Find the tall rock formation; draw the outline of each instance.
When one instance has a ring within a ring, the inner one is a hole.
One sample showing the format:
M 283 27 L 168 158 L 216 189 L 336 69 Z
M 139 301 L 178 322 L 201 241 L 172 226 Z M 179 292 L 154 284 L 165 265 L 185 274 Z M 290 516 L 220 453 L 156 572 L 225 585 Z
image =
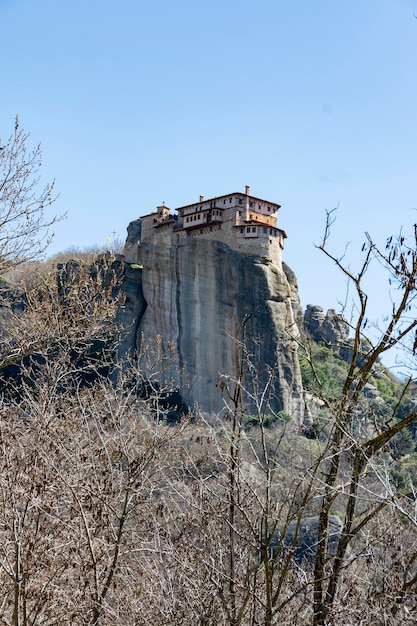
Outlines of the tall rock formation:
M 224 383 L 238 376 L 240 345 L 244 341 L 255 375 L 255 381 L 245 376 L 247 391 L 260 397 L 269 381 L 273 381 L 266 394 L 274 411 L 283 410 L 299 422 L 303 415 L 302 387 L 295 339 L 299 333 L 294 318 L 290 286 L 282 269 L 261 259 L 236 252 L 223 243 L 194 238 L 183 245 L 145 242 L 141 247 L 142 268 L 127 263 L 125 283 L 126 302 L 119 315 L 119 320 L 123 325 L 121 352 L 124 358 L 129 354 L 141 355 L 141 367 L 150 370 L 148 374 L 163 380 L 172 380 L 172 386 L 180 389 L 184 402 L 192 406 L 195 402 L 205 413 L 220 413 L 225 410 Z M 245 402 L 248 412 L 254 411 L 254 402 L 245 394 Z
M 325 315 L 323 308 L 317 305 L 308 304 L 304 314 L 304 327 L 307 332 L 314 341 L 323 342 L 327 343 L 339 348 L 347 347 L 348 343 L 350 329 L 349 325 L 342 315 L 337 313 L 334 309 L 329 309 Z
M 271 247 L 264 236 L 265 245 L 259 248 L 261 256 L 255 253 L 254 229 L 267 230 L 259 225 L 248 227 L 249 245 L 245 248 L 246 228 L 226 224 L 226 210 L 220 224 L 209 226 L 207 214 L 207 226 L 185 230 L 164 205 L 158 213 L 146 216 L 145 228 L 139 219 L 129 225 L 125 253 L 127 270 L 125 287 L 126 301 L 118 319 L 123 325 L 121 351 L 122 358 L 134 352 L 144 374 L 159 382 L 170 381 L 171 388 L 180 390 L 183 401 L 190 406 L 196 404 L 207 414 L 224 414 L 227 410 L 227 389 L 232 390 L 239 375 L 241 363 L 245 372 L 243 402 L 247 413 L 253 413 L 257 402 L 269 403 L 268 412 L 284 411 L 298 422 L 303 420 L 304 406 L 301 378 L 297 354 L 298 327 L 295 320 L 299 307 L 295 278 L 290 282 L 280 260 L 280 243 L 285 234 L 275 227 L 271 228 Z M 224 204 L 228 206 L 231 196 L 225 196 Z M 235 194 L 239 201 L 244 194 Z M 219 222 L 220 211 L 214 215 Z M 242 348 L 246 355 L 242 362 Z M 268 248 L 273 252 L 268 259 Z

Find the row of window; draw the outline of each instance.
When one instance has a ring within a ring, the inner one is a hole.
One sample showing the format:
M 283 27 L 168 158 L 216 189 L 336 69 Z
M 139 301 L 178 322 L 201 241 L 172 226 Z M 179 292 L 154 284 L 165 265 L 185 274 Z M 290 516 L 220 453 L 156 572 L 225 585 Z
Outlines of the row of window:
M 196 214 L 198 215 L 193 215 L 186 217 L 185 221 L 188 223 L 189 222 L 200 220 L 202 219 L 202 215 L 204 214 Z M 215 210 L 211 212 L 211 216 L 221 216 L 221 211 L 217 210 Z
M 256 233 L 257 231 L 257 227 L 255 226 L 251 226 L 253 227 L 246 227 L 246 233 Z M 269 233 L 271 236 L 278 237 L 278 232 L 274 230 L 271 228 L 270 230 L 269 228 Z M 263 235 L 268 233 L 268 228 L 264 227 L 262 227 L 262 231 Z M 245 228 L 240 228 L 240 233 L 243 234 L 245 233 Z
M 248 206 L 252 208 L 254 205 L 253 201 L 250 201 Z M 268 205 L 267 209 L 269 213 L 273 210 L 270 205 L 269 207 Z M 260 204 L 258 204 L 258 210 L 261 211 L 262 211 L 262 205 Z M 239 198 L 238 202 L 240 205 L 244 202 L 242 201 L 244 200 L 240 199 Z
M 258 204 L 258 210 L 261 211 L 262 209 L 262 205 L 260 204 Z M 252 208 L 254 204 L 253 202 L 249 202 L 249 206 Z M 271 209 L 272 210 L 270 206 L 267 207 L 269 213 L 270 211 L 271 213 Z
M 201 205 L 194 208 L 195 212 L 203 210 L 203 209 L 202 205 Z M 216 206 L 216 201 L 214 201 L 210 203 L 210 208 L 215 208 Z M 240 198 L 238 200 L 238 204 L 241 205 L 243 204 L 243 200 L 244 199 Z M 250 208 L 254 206 L 254 202 L 250 200 L 249 204 Z M 273 210 L 271 206 L 267 207 L 268 212 L 273 212 Z M 258 203 L 258 210 L 261 211 L 262 209 L 262 205 Z M 229 204 L 231 204 L 233 200 L 233 198 L 229 198 Z M 225 205 L 227 199 L 223 199 L 223 204 Z
M 256 233 L 257 231 L 257 227 L 246 227 L 246 233 L 251 233 L 249 232 Z M 241 234 L 243 234 L 245 229 L 243 228 L 241 228 L 240 231 Z

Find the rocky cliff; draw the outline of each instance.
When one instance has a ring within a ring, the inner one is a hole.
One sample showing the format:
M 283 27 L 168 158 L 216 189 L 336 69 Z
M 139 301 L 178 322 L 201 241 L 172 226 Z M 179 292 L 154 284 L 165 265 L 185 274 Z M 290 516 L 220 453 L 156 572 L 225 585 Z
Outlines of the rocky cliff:
M 194 237 L 178 242 L 174 234 L 170 240 L 142 242 L 140 253 L 141 268 L 134 263 L 139 227 L 136 221 L 129 226 L 126 248 L 126 302 L 118 317 L 123 326 L 121 352 L 123 358 L 135 352 L 143 371 L 154 377 L 172 381 L 181 392 L 184 401 L 191 406 L 196 402 L 205 413 L 221 413 L 225 411 L 226 385 L 233 386 L 233 380 L 238 376 L 242 341 L 249 356 L 245 363 L 245 405 L 248 412 L 254 411 L 255 398 L 267 397 L 272 411 L 284 411 L 297 420 L 302 420 L 303 412 L 302 386 L 295 338 L 299 335 L 294 315 L 298 308 L 296 294 L 283 269 L 260 258 L 239 253 L 223 243 Z
M 305 311 L 303 324 L 305 330 L 314 341 L 327 343 L 340 349 L 348 346 L 349 333 L 350 329 L 349 325 L 342 315 L 337 313 L 334 309 L 329 309 L 326 314 L 321 306 L 308 304 Z

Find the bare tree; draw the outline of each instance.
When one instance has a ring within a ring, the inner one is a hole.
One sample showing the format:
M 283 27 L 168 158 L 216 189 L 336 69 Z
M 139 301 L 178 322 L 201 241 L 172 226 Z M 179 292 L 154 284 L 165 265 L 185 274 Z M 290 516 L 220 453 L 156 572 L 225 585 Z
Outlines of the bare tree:
M 337 595 L 341 575 L 346 559 L 348 547 L 359 533 L 383 510 L 392 506 L 396 499 L 392 489 L 383 497 L 377 495 L 371 500 L 367 497 L 368 485 L 366 473 L 375 469 L 386 447 L 400 433 L 417 423 L 417 413 L 413 410 L 401 418 L 397 417 L 399 406 L 394 407 L 392 413 L 380 426 L 380 432 L 373 432 L 369 429 L 357 434 L 354 427 L 360 405 L 362 391 L 369 380 L 380 357 L 385 353 L 407 339 L 411 341 L 411 348 L 415 351 L 415 330 L 417 322 L 413 311 L 415 307 L 417 266 L 417 231 L 415 226 L 411 242 L 402 236 L 388 239 L 386 250 L 381 251 L 369 236 L 363 248 L 365 256 L 359 271 L 355 274 L 344 264 L 343 260 L 331 254 L 326 246 L 334 216 L 328 213 L 324 238 L 320 248 L 337 266 L 354 286 L 358 310 L 357 319 L 354 325 L 351 358 L 348 372 L 340 398 L 327 402 L 331 417 L 331 430 L 328 440 L 328 455 L 323 466 L 323 477 L 321 490 L 320 523 L 314 573 L 314 626 L 323 626 L 329 621 Z M 368 302 L 368 297 L 362 283 L 372 261 L 380 263 L 386 272 L 388 281 L 398 290 L 392 301 L 392 311 L 383 328 L 378 329 L 375 338 L 366 334 Z M 328 537 L 329 517 L 339 498 L 341 480 L 343 480 L 346 497 L 343 501 L 343 526 L 335 557 L 331 564 L 326 564 L 326 548 Z M 411 492 L 410 504 L 413 509 L 414 496 Z M 406 502 L 407 495 L 403 494 L 402 503 Z
M 42 159 L 42 152 L 39 144 L 32 149 L 28 147 L 29 135 L 21 129 L 18 118 L 16 117 L 14 131 L 6 142 L 0 142 L 0 272 L 2 273 L 10 267 L 39 257 L 45 250 L 50 240 L 52 225 L 57 221 L 57 217 L 49 217 L 46 212 L 55 199 L 53 195 L 54 183 L 50 183 L 43 187 L 40 186 L 40 170 Z
M 227 409 L 224 420 L 208 429 L 210 445 L 203 460 L 190 456 L 182 486 L 174 486 L 184 504 L 184 523 L 191 526 L 182 559 L 171 558 L 170 567 L 177 568 L 177 579 L 186 583 L 191 561 L 201 594 L 194 591 L 200 625 L 216 622 L 233 625 L 311 624 L 315 626 L 334 624 L 393 624 L 412 623 L 417 585 L 417 523 L 414 487 L 398 490 L 392 478 L 398 457 L 392 455 L 393 444 L 417 424 L 415 405 L 405 403 L 406 392 L 412 383 L 405 380 L 403 392 L 396 403 L 376 419 L 373 408 L 362 394 L 383 354 L 408 339 L 410 354 L 415 350 L 415 280 L 417 268 L 417 239 L 390 239 L 382 252 L 368 236 L 363 263 L 356 275 L 326 248 L 333 216 L 329 214 L 322 249 L 355 286 L 358 304 L 357 318 L 352 324 L 353 337 L 349 345 L 350 355 L 346 377 L 340 395 L 332 398 L 322 397 L 322 430 L 311 441 L 294 432 L 285 421 L 289 416 L 274 416 L 268 401 L 268 380 L 260 389 L 257 365 L 245 346 L 244 333 L 238 340 L 240 355 L 240 375 L 235 379 L 225 376 L 222 381 Z M 368 335 L 368 298 L 362 283 L 372 261 L 379 263 L 385 271 L 388 283 L 396 288 L 392 301 L 392 312 L 383 328 Z M 244 393 L 252 398 L 256 413 L 249 416 L 242 401 L 242 385 L 249 383 Z M 280 426 L 270 430 L 271 418 L 283 420 Z M 173 554 L 182 550 L 177 540 Z M 248 431 L 247 423 L 256 425 Z
M 328 242 L 334 214 L 329 213 L 321 249 L 355 288 L 357 314 L 352 326 L 348 371 L 339 396 L 323 397 L 317 438 L 309 440 L 293 430 L 290 416 L 273 413 L 271 398 L 275 368 L 262 373 L 245 340 L 245 321 L 237 338 L 238 376 L 221 378 L 225 407 L 221 420 L 209 422 L 197 415 L 171 427 L 165 422 L 168 390 L 161 387 L 159 378 L 168 358 L 156 337 L 156 352 L 143 346 L 141 358 L 147 360 L 147 380 L 140 370 L 113 370 L 112 383 L 108 377 L 117 333 L 113 323 L 119 300 L 120 269 L 103 258 L 92 264 L 68 263 L 28 276 L 17 289 L 3 291 L 0 372 L 18 366 L 18 377 L 9 379 L 0 404 L 0 623 L 8 626 L 144 624 L 213 625 L 237 626 L 387 624 L 413 623 L 417 590 L 416 491 L 411 480 L 399 489 L 392 478 L 398 458 L 392 444 L 417 424 L 415 407 L 403 401 L 414 381 L 407 381 L 397 403 L 376 418 L 362 394 L 383 354 L 406 341 L 411 358 L 416 351 L 416 318 L 417 230 L 411 239 L 390 239 L 381 251 L 368 236 L 360 269 L 354 274 L 343 258 L 329 253 Z M 42 210 L 51 202 L 51 187 L 37 195 L 35 173 L 40 152 L 25 154 L 26 137 L 16 124 L 15 133 L 2 151 L 4 172 L 0 200 L 5 212 L 0 238 L 4 269 L 38 254 L 46 241 L 38 236 L 49 229 Z M 380 264 L 393 288 L 392 310 L 383 328 L 368 331 L 368 298 L 363 280 L 373 262 Z M 243 401 L 250 397 L 250 415 Z
M 161 535 L 164 525 L 159 513 L 173 470 L 180 455 L 175 452 L 187 425 L 172 427 L 157 419 L 144 402 L 138 399 L 130 377 L 122 377 L 112 386 L 106 378 L 100 378 L 91 386 L 84 387 L 71 376 L 73 369 L 70 360 L 60 358 L 49 361 L 38 370 L 35 379 L 28 370 L 18 398 L 2 409 L 0 416 L 1 441 L 0 522 L 0 587 L 3 593 L 0 608 L 0 623 L 12 625 L 59 624 L 133 624 L 142 614 L 142 579 L 148 565 L 147 552 L 152 553 L 156 521 Z

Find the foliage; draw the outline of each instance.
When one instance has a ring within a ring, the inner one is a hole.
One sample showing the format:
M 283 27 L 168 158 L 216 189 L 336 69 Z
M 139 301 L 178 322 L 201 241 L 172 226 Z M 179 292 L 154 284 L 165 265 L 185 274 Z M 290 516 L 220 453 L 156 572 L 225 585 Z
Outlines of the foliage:
M 284 422 L 285 423 L 291 421 L 291 417 L 284 411 L 280 411 L 276 414 L 269 414 L 260 416 L 258 415 L 248 415 L 244 417 L 244 428 L 249 429 L 260 425 L 260 420 L 262 421 L 262 425 L 266 428 L 270 428 L 274 425 Z
M 349 364 L 339 356 L 337 348 L 330 347 L 323 344 L 311 341 L 308 346 L 309 354 L 309 359 L 304 356 L 306 348 L 299 351 L 299 357 L 303 386 L 307 390 L 327 398 L 336 397 L 340 394 L 343 388 L 344 381 L 348 372 Z M 314 368 L 311 367 L 311 363 L 314 363 Z
M 390 475 L 397 491 L 404 493 L 408 493 L 411 491 L 416 492 L 417 488 L 417 456 L 413 450 L 411 453 L 402 455 L 398 462 L 394 464 L 390 470 Z

